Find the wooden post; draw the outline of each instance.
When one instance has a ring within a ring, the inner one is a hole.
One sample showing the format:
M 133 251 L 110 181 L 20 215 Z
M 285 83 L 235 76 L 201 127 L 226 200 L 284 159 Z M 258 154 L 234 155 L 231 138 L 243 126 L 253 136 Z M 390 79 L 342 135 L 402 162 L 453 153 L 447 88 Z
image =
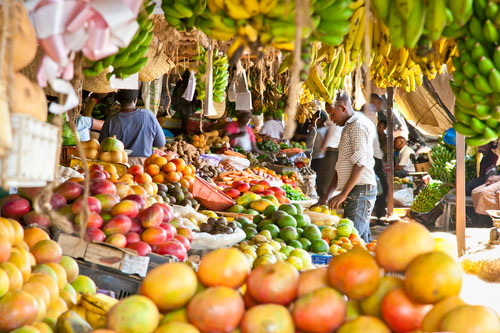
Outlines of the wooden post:
M 390 87 L 386 89 L 388 93 L 387 104 L 387 158 L 386 163 L 389 163 L 390 169 L 387 173 L 388 190 L 387 197 L 387 216 L 390 217 L 393 215 L 394 203 L 393 195 L 394 191 L 394 147 L 393 130 L 394 132 L 393 114 L 392 110 L 393 106 L 393 102 L 394 88 Z
M 465 175 L 465 137 L 457 132 L 456 135 L 456 206 L 456 233 L 458 254 L 459 258 L 465 252 L 465 238 L 466 220 Z

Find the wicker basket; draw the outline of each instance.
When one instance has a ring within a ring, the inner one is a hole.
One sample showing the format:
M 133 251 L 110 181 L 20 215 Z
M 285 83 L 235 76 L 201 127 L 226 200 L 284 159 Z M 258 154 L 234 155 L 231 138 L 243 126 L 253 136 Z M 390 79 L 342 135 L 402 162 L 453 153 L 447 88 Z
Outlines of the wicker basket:
M 107 80 L 106 75 L 108 74 L 108 70 L 106 69 L 98 75 L 94 77 L 89 77 L 85 76 L 83 82 L 83 89 L 91 92 L 98 93 L 107 93 L 114 92 L 117 90 L 110 87 L 110 82 Z
M 164 50 L 157 37 L 154 37 L 153 41 L 150 45 L 147 53 L 148 61 L 146 65 L 139 73 L 139 80 L 145 82 L 150 82 L 159 78 L 163 75 L 171 70 L 176 65 L 171 61 L 169 60 Z
M 32 62 L 26 67 L 20 70 L 20 72 L 30 79 L 30 80 L 34 82 L 38 82 L 37 79 L 37 74 L 40 63 L 43 55 L 43 50 L 39 47 L 38 47 L 36 56 Z M 48 85 L 44 88 L 43 89 L 45 94 L 49 96 L 56 97 L 59 95 L 52 89 L 50 85 Z

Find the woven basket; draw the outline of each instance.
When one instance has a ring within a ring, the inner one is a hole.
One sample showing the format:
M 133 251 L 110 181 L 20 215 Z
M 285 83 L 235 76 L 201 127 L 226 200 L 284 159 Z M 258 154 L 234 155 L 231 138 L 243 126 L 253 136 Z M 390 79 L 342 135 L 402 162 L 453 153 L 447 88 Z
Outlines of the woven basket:
M 38 47 L 36 56 L 35 57 L 33 61 L 26 67 L 20 70 L 21 73 L 25 75 L 29 79 L 34 82 L 38 82 L 37 79 L 37 73 L 43 54 L 43 50 L 39 47 Z M 49 96 L 57 97 L 58 96 L 56 92 L 49 86 L 51 85 L 47 85 L 47 87 L 43 88 L 45 94 Z
M 155 36 L 153 41 L 150 45 L 147 53 L 148 61 L 146 65 L 139 73 L 139 80 L 145 82 L 150 82 L 159 78 L 163 75 L 171 70 L 176 65 L 171 61 L 170 61 L 163 49 L 162 45 Z
M 110 82 L 107 80 L 106 75 L 108 74 L 108 70 L 105 70 L 98 75 L 94 77 L 89 77 L 85 76 L 83 82 L 83 89 L 91 92 L 98 93 L 107 93 L 114 92 L 117 90 L 110 87 Z

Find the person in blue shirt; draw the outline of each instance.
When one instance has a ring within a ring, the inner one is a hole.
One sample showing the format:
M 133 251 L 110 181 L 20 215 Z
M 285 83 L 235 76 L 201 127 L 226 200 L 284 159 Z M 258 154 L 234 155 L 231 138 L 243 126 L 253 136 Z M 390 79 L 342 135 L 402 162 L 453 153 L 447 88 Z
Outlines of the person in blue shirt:
M 138 97 L 138 90 L 119 90 L 116 95 L 116 98 L 120 104 L 121 108 L 120 112 L 109 117 L 105 121 L 100 133 L 99 140 L 101 143 L 106 137 L 114 136 L 123 142 L 125 149 L 130 149 L 132 152 L 129 157 L 129 164 L 142 164 L 146 158 L 152 155 L 153 147 L 160 147 L 165 145 L 165 136 L 159 123 L 151 111 L 144 109 L 137 108 L 136 104 Z

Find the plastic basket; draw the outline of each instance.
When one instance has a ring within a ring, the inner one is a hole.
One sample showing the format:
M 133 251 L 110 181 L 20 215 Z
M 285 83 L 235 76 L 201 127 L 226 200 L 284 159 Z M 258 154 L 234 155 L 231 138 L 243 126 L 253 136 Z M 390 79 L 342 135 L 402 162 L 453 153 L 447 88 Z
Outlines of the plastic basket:
M 328 265 L 331 260 L 332 260 L 333 256 L 334 255 L 328 254 L 311 254 L 312 264 L 317 265 Z
M 234 200 L 221 191 L 217 189 L 213 186 L 204 180 L 197 176 L 193 185 L 193 194 L 194 198 L 200 202 L 202 206 L 208 209 L 217 211 L 221 211 L 225 210 L 234 204 Z
M 121 273 L 115 270 L 94 264 L 88 263 L 80 260 L 76 260 L 79 266 L 80 274 L 87 276 L 94 281 L 99 289 L 113 291 L 115 294 L 117 299 L 121 299 L 138 293 L 138 291 L 141 281 L 139 278 Z
M 75 146 L 62 146 L 61 150 L 60 161 L 60 165 L 68 167 L 70 166 L 71 158 L 73 155 L 77 155 L 77 147 Z
M 55 175 L 55 169 L 59 162 L 56 160 L 58 145 L 58 129 L 56 126 L 46 123 L 24 114 L 11 114 L 12 140 L 12 148 L 6 161 L 6 181 L 3 187 L 40 187 L 45 186 L 47 182 L 54 181 Z M 2 171 L 2 166 L 0 162 L 0 174 Z

